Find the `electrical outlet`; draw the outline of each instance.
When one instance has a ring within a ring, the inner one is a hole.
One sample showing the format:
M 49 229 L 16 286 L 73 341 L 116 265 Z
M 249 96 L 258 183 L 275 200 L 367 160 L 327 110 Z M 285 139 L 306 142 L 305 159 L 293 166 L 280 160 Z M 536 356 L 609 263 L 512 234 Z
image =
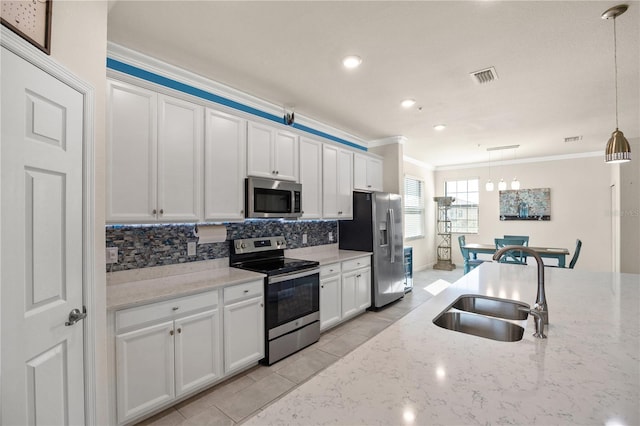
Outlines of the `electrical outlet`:
M 109 264 L 117 263 L 118 261 L 118 248 L 116 247 L 107 247 L 106 250 L 106 263 Z
M 196 242 L 188 242 L 187 245 L 187 252 L 188 256 L 196 256 Z
M 333 242 L 334 240 L 333 232 L 329 232 L 328 235 L 329 242 Z
M 307 244 L 308 238 L 307 240 L 307 235 L 308 234 L 304 233 L 302 235 L 302 244 Z

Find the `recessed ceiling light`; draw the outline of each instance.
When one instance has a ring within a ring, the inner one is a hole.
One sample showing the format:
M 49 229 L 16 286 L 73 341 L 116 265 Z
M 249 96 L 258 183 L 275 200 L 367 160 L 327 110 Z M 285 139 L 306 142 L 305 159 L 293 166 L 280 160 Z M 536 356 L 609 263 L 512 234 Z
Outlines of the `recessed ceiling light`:
M 356 68 L 362 63 L 362 59 L 358 56 L 354 55 L 346 56 L 343 60 L 343 64 L 346 68 L 351 69 Z
M 415 105 L 416 101 L 413 99 L 406 99 L 401 102 L 401 106 L 405 108 L 409 108 Z
M 441 131 L 445 129 L 446 127 L 446 125 L 444 124 L 433 125 L 434 130 L 439 131 Z

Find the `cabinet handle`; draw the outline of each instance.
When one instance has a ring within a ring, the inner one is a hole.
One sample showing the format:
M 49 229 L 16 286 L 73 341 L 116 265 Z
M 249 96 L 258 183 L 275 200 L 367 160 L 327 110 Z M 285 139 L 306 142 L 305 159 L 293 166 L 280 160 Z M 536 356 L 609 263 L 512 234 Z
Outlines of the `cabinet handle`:
M 241 210 L 240 213 L 243 214 L 244 214 L 244 210 Z
M 174 330 L 173 329 L 169 331 L 169 333 L 172 337 L 174 334 Z
M 371 185 L 367 185 L 368 188 L 371 188 Z
M 162 215 L 164 213 L 163 209 L 160 209 L 159 213 Z
M 321 288 L 324 288 L 324 285 L 321 285 Z
M 249 293 L 249 290 L 244 290 L 245 295 L 247 293 Z
M 152 212 L 153 215 L 156 215 L 157 214 L 157 210 L 155 209 L 153 209 Z
M 181 333 L 181 328 L 178 328 L 177 331 L 179 333 Z
M 272 170 L 272 174 L 276 174 L 276 171 L 274 170 Z
M 260 303 L 260 307 L 263 307 L 264 306 L 263 303 Z
M 355 278 L 360 278 L 361 276 L 361 274 L 359 274 L 355 276 L 357 277 Z
M 276 175 L 280 174 L 279 173 L 279 171 L 276 171 Z
M 173 307 L 172 308 L 173 311 L 176 311 L 180 308 L 177 306 Z

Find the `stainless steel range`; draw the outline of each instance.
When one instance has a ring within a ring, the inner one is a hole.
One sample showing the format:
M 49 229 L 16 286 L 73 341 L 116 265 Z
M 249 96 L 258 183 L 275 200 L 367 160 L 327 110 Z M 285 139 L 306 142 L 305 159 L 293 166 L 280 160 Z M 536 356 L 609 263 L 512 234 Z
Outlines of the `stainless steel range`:
M 229 266 L 266 274 L 265 283 L 265 358 L 260 362 L 270 365 L 317 341 L 320 334 L 319 311 L 319 262 L 288 258 L 284 258 L 285 240 L 283 236 L 231 240 Z

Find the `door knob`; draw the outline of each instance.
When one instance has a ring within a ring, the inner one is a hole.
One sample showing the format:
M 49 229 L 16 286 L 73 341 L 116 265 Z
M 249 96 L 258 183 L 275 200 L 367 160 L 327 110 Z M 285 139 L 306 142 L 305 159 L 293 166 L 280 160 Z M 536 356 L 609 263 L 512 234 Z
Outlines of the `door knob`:
M 86 307 L 83 306 L 83 310 L 82 313 L 79 309 L 75 308 L 69 313 L 69 317 L 67 322 L 65 322 L 65 326 L 70 326 L 83 319 L 87 317 Z

